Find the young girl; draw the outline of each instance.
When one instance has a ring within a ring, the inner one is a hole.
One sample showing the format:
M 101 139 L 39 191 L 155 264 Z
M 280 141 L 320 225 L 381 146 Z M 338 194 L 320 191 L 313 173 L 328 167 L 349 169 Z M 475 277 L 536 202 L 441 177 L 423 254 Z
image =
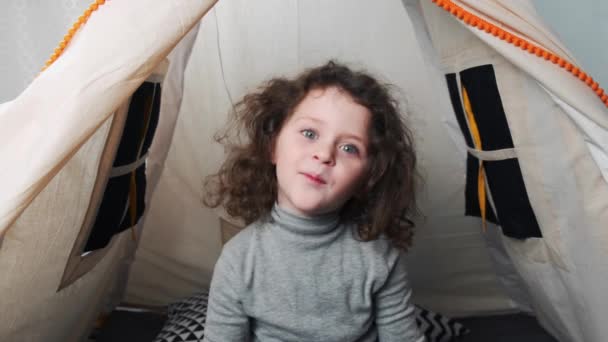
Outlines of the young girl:
M 396 102 L 390 95 L 387 87 L 363 72 L 356 72 L 334 61 L 308 71 L 293 79 L 276 78 L 254 93 L 247 95 L 236 107 L 233 127 L 218 139 L 229 148 L 229 155 L 218 173 L 207 178 L 205 203 L 213 208 L 222 205 L 230 215 L 242 219 L 248 226 L 226 244 L 215 267 L 210 292 L 204 341 L 213 342 L 235 341 L 424 341 L 416 325 L 405 266 L 404 253 L 411 243 L 413 226 L 410 219 L 414 206 L 415 157 L 410 134 L 402 121 Z

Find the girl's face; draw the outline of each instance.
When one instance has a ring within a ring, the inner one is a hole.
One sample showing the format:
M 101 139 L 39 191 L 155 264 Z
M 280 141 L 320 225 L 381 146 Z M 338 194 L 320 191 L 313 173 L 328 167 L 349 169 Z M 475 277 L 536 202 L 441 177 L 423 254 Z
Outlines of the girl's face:
M 369 129 L 371 114 L 369 110 L 353 101 L 349 94 L 335 87 L 331 87 L 324 89 L 312 89 L 296 108 L 293 114 L 287 119 L 276 138 L 272 153 L 272 160 L 276 167 L 278 190 L 278 203 L 280 207 L 290 212 L 304 216 L 313 216 L 340 209 L 360 188 L 368 170 L 368 159 Z

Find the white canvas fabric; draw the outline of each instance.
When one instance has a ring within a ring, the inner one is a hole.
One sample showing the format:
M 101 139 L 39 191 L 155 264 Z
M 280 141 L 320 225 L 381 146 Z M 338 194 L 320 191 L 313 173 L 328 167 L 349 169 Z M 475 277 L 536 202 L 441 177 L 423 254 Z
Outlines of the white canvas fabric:
M 192 189 L 184 188 L 181 176 L 176 182 L 164 183 L 168 175 L 182 172 L 171 166 L 176 157 L 171 154 L 177 142 L 186 138 L 181 130 L 178 120 L 183 107 L 188 106 L 188 100 L 183 98 L 182 92 L 189 79 L 189 73 L 185 72 L 187 63 L 191 58 L 192 48 L 198 34 L 198 27 L 191 31 L 169 57 L 172 66 L 165 78 L 159 123 L 154 140 L 150 148 L 148 161 L 147 176 L 153 191 L 147 194 L 148 209 L 140 238 L 140 244 L 134 259 L 135 265 L 130 272 L 126 296 L 127 302 L 151 305 L 157 305 L 152 299 L 157 294 L 158 284 L 171 283 L 175 280 L 167 281 L 167 271 L 173 276 L 177 270 L 183 270 L 170 263 L 177 257 L 181 262 L 187 256 L 198 262 L 216 258 L 213 254 L 209 257 L 206 247 L 202 241 L 214 239 L 203 236 L 192 241 L 189 236 L 180 231 L 181 224 L 185 219 L 192 231 L 196 231 L 204 220 L 197 216 L 190 219 L 192 212 L 189 208 L 201 206 L 200 198 L 195 198 L 190 194 L 200 191 L 200 184 L 194 185 Z M 197 284 L 196 280 L 205 272 L 190 268 L 182 274 L 176 275 L 177 279 L 186 278 Z M 201 130 L 205 130 L 205 123 L 200 121 L 190 122 L 186 118 L 186 127 L 192 129 L 192 134 L 196 137 Z M 173 237 L 185 237 L 177 245 L 173 245 Z M 178 156 L 189 160 L 188 151 Z M 190 93 L 198 98 L 204 90 Z M 162 196 L 153 196 L 156 191 L 165 194 Z M 205 119 L 202 115 L 193 119 Z M 164 295 L 173 296 L 170 291 Z M 202 132 L 199 137 L 207 137 Z M 148 242 L 152 239 L 156 244 Z M 196 286 L 189 289 L 195 290 Z M 161 264 L 161 260 L 166 262 Z
M 90 275 L 63 291 L 56 292 L 60 282 L 74 238 L 80 228 L 97 170 L 97 166 L 109 127 L 106 122 L 91 138 L 34 201 L 7 234 L 0 250 L 0 272 L 2 276 L 0 283 L 1 296 L 0 309 L 3 313 L 3 319 L 0 325 L 0 340 L 11 341 L 61 340 L 74 341 L 82 335 L 95 317 L 98 303 L 104 295 L 104 289 L 112 279 L 111 275 L 105 272 L 121 260 L 117 258 L 120 249 L 114 248 Z
M 158 183 L 171 142 L 178 112 L 182 101 L 184 70 L 192 48 L 198 29 L 198 23 L 177 45 L 157 69 L 166 70 L 166 74 L 157 76 L 154 72 L 148 80 L 155 79 L 162 84 L 162 90 L 159 118 L 154 137 L 146 158 L 146 178 L 147 182 L 145 203 L 149 203 Z M 144 214 L 135 229 L 137 239 L 130 244 L 125 253 L 120 270 L 117 270 L 117 276 L 116 286 L 107 300 L 106 308 L 110 311 L 123 300 L 132 264 L 141 239 L 146 220 L 150 211 L 148 206 Z
M 590 88 L 571 74 L 537 56 L 533 55 L 477 29 L 470 29 L 473 33 L 509 60 L 513 64 L 527 72 L 541 84 L 578 111 L 589 118 L 604 130 L 608 129 L 608 117 L 606 113 L 606 107 Z M 522 0 L 513 2 L 501 0 L 490 1 L 486 0 L 453 1 L 461 4 L 466 8 L 482 8 L 486 11 L 482 17 L 495 18 L 494 22 L 504 25 L 512 32 L 523 32 L 522 36 L 577 65 L 579 64 L 569 51 L 556 42 L 560 41 L 551 34 L 549 29 L 545 26 L 535 12 L 533 4 L 530 0 Z M 559 69 L 562 72 L 554 72 Z
M 453 111 L 446 89 L 445 74 L 454 71 L 441 62 L 440 53 L 433 45 L 431 39 L 431 33 L 436 34 L 436 30 L 450 32 L 450 40 L 456 41 L 463 40 L 468 49 L 475 48 L 466 42 L 472 37 L 469 32 L 455 22 L 442 23 L 429 17 L 441 13 L 431 2 L 421 2 L 417 0 L 404 0 L 403 3 L 415 30 L 417 45 L 425 59 L 426 72 L 430 75 L 431 89 L 444 92 L 441 96 L 435 96 L 433 100 L 434 111 L 439 117 L 440 123 L 448 134 L 450 143 L 458 152 L 458 157 L 464 163 L 468 151 L 475 155 L 477 151 L 471 151 L 467 147 Z M 531 312 L 529 295 L 521 278 L 514 268 L 502 241 L 502 231 L 489 221 L 486 233 L 481 233 L 478 219 L 468 219 L 467 224 L 478 229 L 474 232 L 480 235 L 483 240 L 488 259 L 491 263 L 493 272 L 499 283 L 499 288 L 507 294 L 508 304 L 489 300 L 484 309 L 484 313 L 506 311 L 515 309 L 527 312 Z M 459 198 L 460 202 L 453 204 L 458 208 L 460 216 L 464 213 L 463 184 L 458 195 L 450 196 L 452 200 Z M 456 315 L 471 315 L 475 312 L 458 311 L 457 306 L 467 308 L 470 300 L 466 299 L 453 306 Z M 466 260 L 473 268 L 481 261 L 475 259 L 473 254 Z M 453 234 L 452 229 L 440 228 L 447 237 Z M 474 279 L 483 279 L 483 273 L 481 269 Z M 463 166 L 457 171 L 464 176 L 465 171 Z M 440 14 L 439 18 L 447 19 Z M 460 224 L 455 230 L 460 230 Z M 451 282 L 456 277 L 450 277 Z M 477 63 L 478 59 L 470 62 Z M 467 282 L 466 276 L 462 281 Z M 445 258 L 449 253 L 444 253 Z M 433 252 L 429 250 L 431 256 Z
M 497 81 L 529 197 L 543 235 L 542 239 L 532 238 L 522 241 L 503 237 L 503 242 L 514 265 L 523 278 L 530 295 L 533 310 L 547 329 L 561 341 L 601 341 L 608 332 L 601 322 L 607 313 L 602 293 L 605 288 L 607 241 L 608 235 L 603 228 L 608 220 L 608 184 L 602 174 L 603 153 L 599 144 L 606 135 L 605 123 L 608 112 L 590 88 L 566 71 L 490 36 L 474 28 L 466 28 L 490 47 L 478 44 L 473 47 L 455 39 L 446 28 L 456 29 L 445 17 L 452 17 L 437 7 L 426 6 L 426 12 L 434 41 L 446 68 L 456 71 L 477 64 L 492 63 L 495 69 Z M 529 37 L 535 37 L 535 42 L 542 46 L 555 48 L 555 41 L 541 23 L 531 20 L 530 3 L 520 1 L 509 8 L 514 15 L 499 16 L 498 12 L 488 16 L 508 27 L 520 27 L 512 22 L 515 17 L 529 19 L 531 29 L 537 28 L 543 35 L 527 31 Z M 465 2 L 479 5 L 478 1 Z M 484 8 L 493 6 L 484 3 Z
M 58 290 L 66 264 L 90 201 L 92 189 L 98 175 L 99 162 L 113 118 L 112 114 L 151 73 L 179 41 L 200 19 L 212 5 L 214 1 L 109 1 L 98 9 L 76 36 L 60 59 L 32 82 L 17 98 L 0 106 L 0 155 L 2 159 L 0 172 L 0 236 L 5 238 L 0 248 L 0 311 L 4 312 L 0 326 L 0 341 L 79 341 L 84 338 L 117 284 L 121 268 L 132 252 L 131 232 L 127 231 L 116 236 L 105 250 L 105 255 L 92 270 L 67 287 Z M 157 32 L 164 25 L 167 29 Z
M 146 1 L 122 2 L 109 2 L 102 6 L 103 16 L 95 14 L 75 37 L 60 59 L 35 79 L 25 91 L 0 113 L 0 154 L 3 158 L 3 165 L 22 165 L 22 168 L 3 167 L 0 179 L 0 237 L 25 208 L 76 151 L 100 126 L 119 105 L 135 90 L 177 43 L 180 38 L 190 30 L 214 2 L 210 1 L 202 2 L 193 1 L 169 2 L 159 1 L 154 10 L 150 9 L 151 3 Z M 114 58 L 118 53 L 124 53 L 120 59 Z M 86 113 L 86 120 L 81 119 L 82 113 Z

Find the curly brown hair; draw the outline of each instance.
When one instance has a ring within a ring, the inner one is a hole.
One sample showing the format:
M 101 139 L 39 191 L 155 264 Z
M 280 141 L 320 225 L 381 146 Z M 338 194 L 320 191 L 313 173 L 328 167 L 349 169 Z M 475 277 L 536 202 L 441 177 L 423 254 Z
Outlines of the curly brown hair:
M 216 135 L 215 139 L 227 148 L 228 154 L 218 173 L 208 176 L 204 185 L 205 192 L 203 203 L 210 207 L 223 206 L 229 215 L 241 219 L 247 224 L 268 216 L 277 198 L 277 183 L 274 165 L 271 160 L 273 141 L 286 121 L 298 105 L 312 89 L 338 88 L 350 95 L 355 102 L 367 108 L 371 113 L 369 157 L 370 155 L 370 168 L 364 190 L 346 202 L 340 212 L 341 218 L 357 224 L 360 238 L 364 241 L 378 239 L 383 233 L 397 247 L 406 251 L 411 244 L 414 225 L 411 219 L 417 212 L 415 199 L 416 175 L 416 160 L 411 133 L 404 122 L 397 102 L 390 93 L 390 85 L 381 83 L 364 71 L 354 71 L 344 65 L 334 61 L 330 61 L 324 65 L 307 70 L 293 79 L 275 78 L 266 82 L 256 91 L 247 95 L 236 105 L 226 129 Z

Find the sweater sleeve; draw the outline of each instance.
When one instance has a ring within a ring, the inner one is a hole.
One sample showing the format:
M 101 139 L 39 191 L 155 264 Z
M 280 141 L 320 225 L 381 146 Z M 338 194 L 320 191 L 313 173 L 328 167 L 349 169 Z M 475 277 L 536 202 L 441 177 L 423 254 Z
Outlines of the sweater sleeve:
M 217 261 L 214 270 L 210 288 L 204 336 L 204 342 L 243 341 L 248 341 L 250 334 L 249 320 L 244 311 L 241 299 L 240 280 L 233 266 L 229 261 L 230 259 L 225 250 Z
M 375 310 L 376 314 L 375 321 L 378 331 L 378 342 L 424 342 L 425 340 L 418 327 L 415 318 L 415 311 L 414 306 L 411 302 L 411 289 L 408 284 L 404 253 L 400 253 L 396 261 L 389 270 L 388 279 L 375 296 Z

